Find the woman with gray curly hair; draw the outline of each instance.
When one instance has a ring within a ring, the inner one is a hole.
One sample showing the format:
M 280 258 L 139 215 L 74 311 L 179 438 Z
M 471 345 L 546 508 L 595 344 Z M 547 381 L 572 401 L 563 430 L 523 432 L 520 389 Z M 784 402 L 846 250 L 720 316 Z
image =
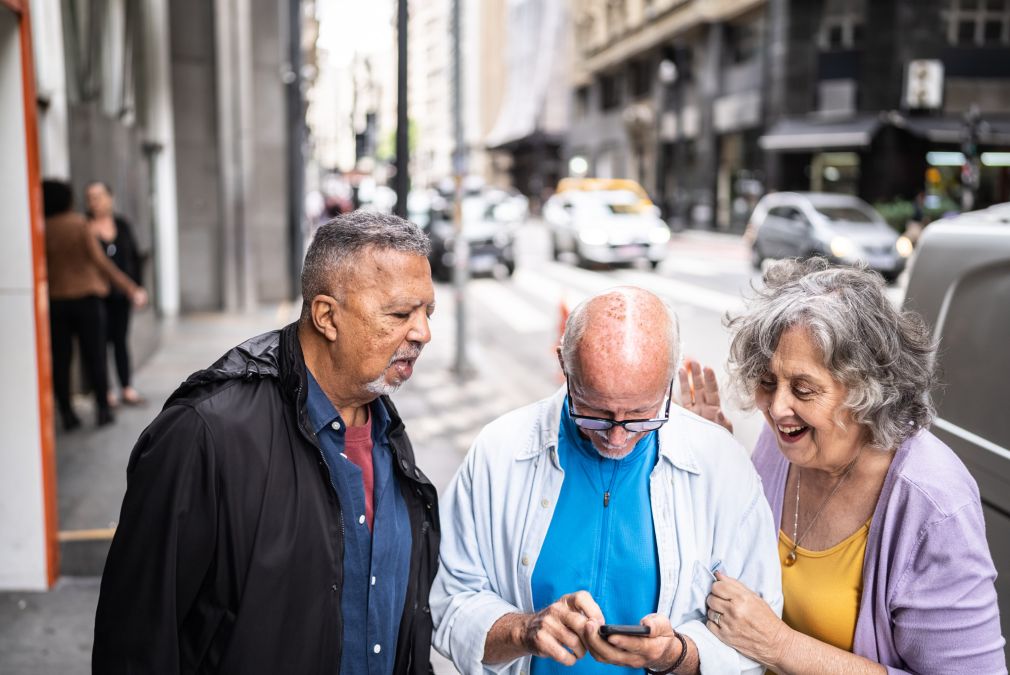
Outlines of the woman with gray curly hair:
M 729 365 L 735 387 L 764 414 L 766 424 L 752 456 L 777 523 L 784 601 L 781 620 L 763 599 L 735 580 L 719 573 L 708 598 L 708 627 L 722 641 L 779 673 L 1006 673 L 992 564 L 977 486 L 954 452 L 927 430 L 933 417 L 934 341 L 920 317 L 891 307 L 879 276 L 860 269 L 832 267 L 817 258 L 810 261 L 783 261 L 772 266 L 746 313 L 728 322 L 733 333 Z M 707 368 L 703 383 L 684 406 L 730 427 L 721 415 L 714 375 Z M 701 368 L 691 364 L 695 382 L 702 380 Z M 689 392 L 686 372 L 681 371 L 682 391 Z

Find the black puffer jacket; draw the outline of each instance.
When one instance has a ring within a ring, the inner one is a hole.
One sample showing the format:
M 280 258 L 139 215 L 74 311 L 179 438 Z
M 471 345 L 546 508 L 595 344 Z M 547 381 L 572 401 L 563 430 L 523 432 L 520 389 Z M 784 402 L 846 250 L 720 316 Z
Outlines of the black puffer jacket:
M 257 337 L 229 351 L 211 367 L 194 374 L 175 392 L 135 445 L 127 470 L 128 486 L 118 527 L 105 568 L 96 618 L 93 664 L 94 673 L 332 674 L 339 672 L 342 628 L 341 611 L 343 520 L 336 495 L 306 413 L 306 371 L 295 324 Z M 415 466 L 412 448 L 392 402 L 382 399 L 391 415 L 390 440 L 396 476 L 410 515 L 413 542 L 408 583 L 395 654 L 396 673 L 428 673 L 432 624 L 427 596 L 437 568 L 439 529 L 435 488 Z

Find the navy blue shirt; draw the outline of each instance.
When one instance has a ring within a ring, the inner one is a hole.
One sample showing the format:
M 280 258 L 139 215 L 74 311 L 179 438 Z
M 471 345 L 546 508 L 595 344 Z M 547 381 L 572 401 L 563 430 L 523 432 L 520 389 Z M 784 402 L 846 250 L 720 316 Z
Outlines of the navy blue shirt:
M 365 495 L 361 469 L 343 454 L 346 424 L 308 370 L 307 412 L 323 453 L 341 507 L 344 533 L 342 609 L 343 629 L 340 674 L 385 675 L 393 671 L 396 644 L 405 598 L 412 541 L 408 511 L 393 472 L 392 456 L 387 437 L 390 417 L 382 402 L 376 399 L 369 406 L 372 424 L 374 487 L 374 521 L 370 532 L 365 517 Z
M 598 604 L 607 622 L 613 624 L 638 624 L 643 617 L 657 610 L 660 585 L 658 554 L 650 496 L 650 477 L 658 459 L 658 444 L 656 431 L 645 434 L 626 457 L 616 460 L 601 456 L 589 440 L 581 435 L 563 404 L 558 443 L 558 460 L 565 473 L 559 497 L 531 579 L 534 608 L 539 611 L 567 593 L 587 589 Z M 587 654 L 572 667 L 563 666 L 548 658 L 532 657 L 531 675 L 590 673 L 642 673 L 641 669 L 626 669 L 598 662 Z M 610 497 L 604 507 L 604 494 L 608 492 Z

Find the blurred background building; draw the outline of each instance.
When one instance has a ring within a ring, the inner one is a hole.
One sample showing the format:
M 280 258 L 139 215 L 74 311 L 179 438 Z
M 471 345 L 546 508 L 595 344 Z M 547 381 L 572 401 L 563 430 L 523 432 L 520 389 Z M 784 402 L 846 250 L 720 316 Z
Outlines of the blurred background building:
M 84 210 L 84 185 L 97 179 L 111 185 L 119 211 L 133 223 L 145 261 L 143 275 L 156 311 L 136 314 L 133 357 L 140 362 L 157 347 L 157 320 L 187 311 L 249 311 L 263 302 L 289 300 L 295 291 L 302 224 L 301 91 L 300 48 L 303 21 L 311 28 L 310 2 L 277 3 L 272 0 L 221 0 L 214 2 L 153 0 L 142 4 L 125 0 L 4 0 L 0 5 L 4 77 L 1 104 L 5 131 L 17 134 L 17 142 L 3 143 L 18 166 L 5 167 L 4 180 L 14 192 L 6 202 L 27 206 L 3 226 L 13 260 L 31 274 L 13 285 L 30 290 L 36 322 L 22 321 L 21 313 L 5 314 L 28 332 L 12 332 L 4 363 L 12 355 L 33 354 L 21 364 L 34 370 L 0 382 L 0 398 L 38 404 L 34 414 L 14 414 L 9 429 L 20 450 L 0 471 L 12 481 L 17 508 L 4 508 L 0 530 L 27 532 L 4 540 L 14 548 L 2 556 L 13 567 L 0 576 L 0 586 L 35 587 L 46 582 L 39 569 L 55 570 L 55 519 L 41 523 L 20 517 L 22 504 L 51 504 L 51 411 L 44 252 L 30 235 L 42 231 L 41 211 L 23 196 L 37 200 L 43 176 L 71 181 L 78 210 Z M 24 397 L 28 381 L 38 387 L 38 397 Z M 49 549 L 35 549 L 34 542 L 42 540 Z M 19 93 L 33 92 L 28 103 Z
M 1006 149 L 1010 146 L 1010 3 L 1000 0 L 651 0 L 590 0 L 571 3 L 578 56 L 570 78 L 572 113 L 564 156 L 586 159 L 591 175 L 634 178 L 646 186 L 670 218 L 689 225 L 740 230 L 757 198 L 766 191 L 788 189 L 852 193 L 877 203 L 932 190 L 946 199 L 957 195 L 963 171 L 971 171 L 972 153 L 979 160 L 978 200 L 986 204 L 1010 199 Z
M 631 178 L 641 183 L 672 225 L 742 232 L 757 199 L 772 190 L 810 190 L 855 194 L 902 219 L 921 205 L 935 213 L 1010 201 L 1010 0 L 409 0 L 409 78 L 410 178 L 416 191 L 442 186 L 452 177 L 455 145 L 451 18 L 455 1 L 461 10 L 463 156 L 470 185 L 490 185 L 522 192 L 534 208 L 568 175 Z M 44 262 L 38 259 L 38 181 L 45 175 L 72 181 L 81 207 L 85 183 L 100 179 L 113 187 L 119 210 L 134 223 L 147 262 L 143 274 L 157 311 L 137 314 L 134 351 L 139 361 L 155 347 L 159 319 L 193 311 L 244 311 L 297 295 L 299 263 L 311 225 L 352 206 L 391 210 L 396 122 L 396 0 L 213 0 L 0 0 L 1 113 L 7 196 L 7 299 L 36 323 L 30 332 L 7 334 L 11 353 L 33 353 L 39 370 L 30 376 L 43 394 L 48 385 Z M 44 447 L 49 419 L 40 401 L 34 415 L 17 415 L 26 443 Z M 25 403 L 21 380 L 3 392 Z M 28 479 L 4 465 L 1 473 L 26 486 Z

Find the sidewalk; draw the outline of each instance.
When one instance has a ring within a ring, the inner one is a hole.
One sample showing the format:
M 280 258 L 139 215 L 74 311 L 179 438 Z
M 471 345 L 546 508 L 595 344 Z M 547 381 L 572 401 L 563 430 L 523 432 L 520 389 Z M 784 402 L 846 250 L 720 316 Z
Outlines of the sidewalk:
M 89 673 L 94 613 L 98 596 L 100 576 L 125 489 L 125 467 L 134 442 L 176 386 L 192 372 L 206 366 L 232 346 L 256 334 L 277 328 L 296 317 L 298 308 L 290 305 L 265 309 L 253 315 L 198 314 L 159 327 L 161 347 L 136 374 L 136 385 L 150 400 L 145 408 L 119 408 L 115 425 L 94 429 L 93 416 L 83 400 L 75 402 L 86 426 L 70 434 L 57 433 L 60 532 L 89 535 L 87 541 L 65 541 L 61 546 L 61 578 L 52 590 L 44 593 L 0 592 L 0 674 L 17 675 Z M 556 385 L 553 372 L 538 374 L 520 386 L 506 375 L 475 362 L 476 373 L 465 383 L 458 383 L 451 370 L 454 328 L 451 291 L 442 287 L 438 291 L 439 310 L 432 321 L 433 342 L 425 349 L 413 378 L 393 397 L 404 419 L 421 465 L 440 491 L 447 485 L 474 436 L 484 424 L 507 410 L 551 393 Z M 455 672 L 450 664 L 433 653 L 436 674 Z

